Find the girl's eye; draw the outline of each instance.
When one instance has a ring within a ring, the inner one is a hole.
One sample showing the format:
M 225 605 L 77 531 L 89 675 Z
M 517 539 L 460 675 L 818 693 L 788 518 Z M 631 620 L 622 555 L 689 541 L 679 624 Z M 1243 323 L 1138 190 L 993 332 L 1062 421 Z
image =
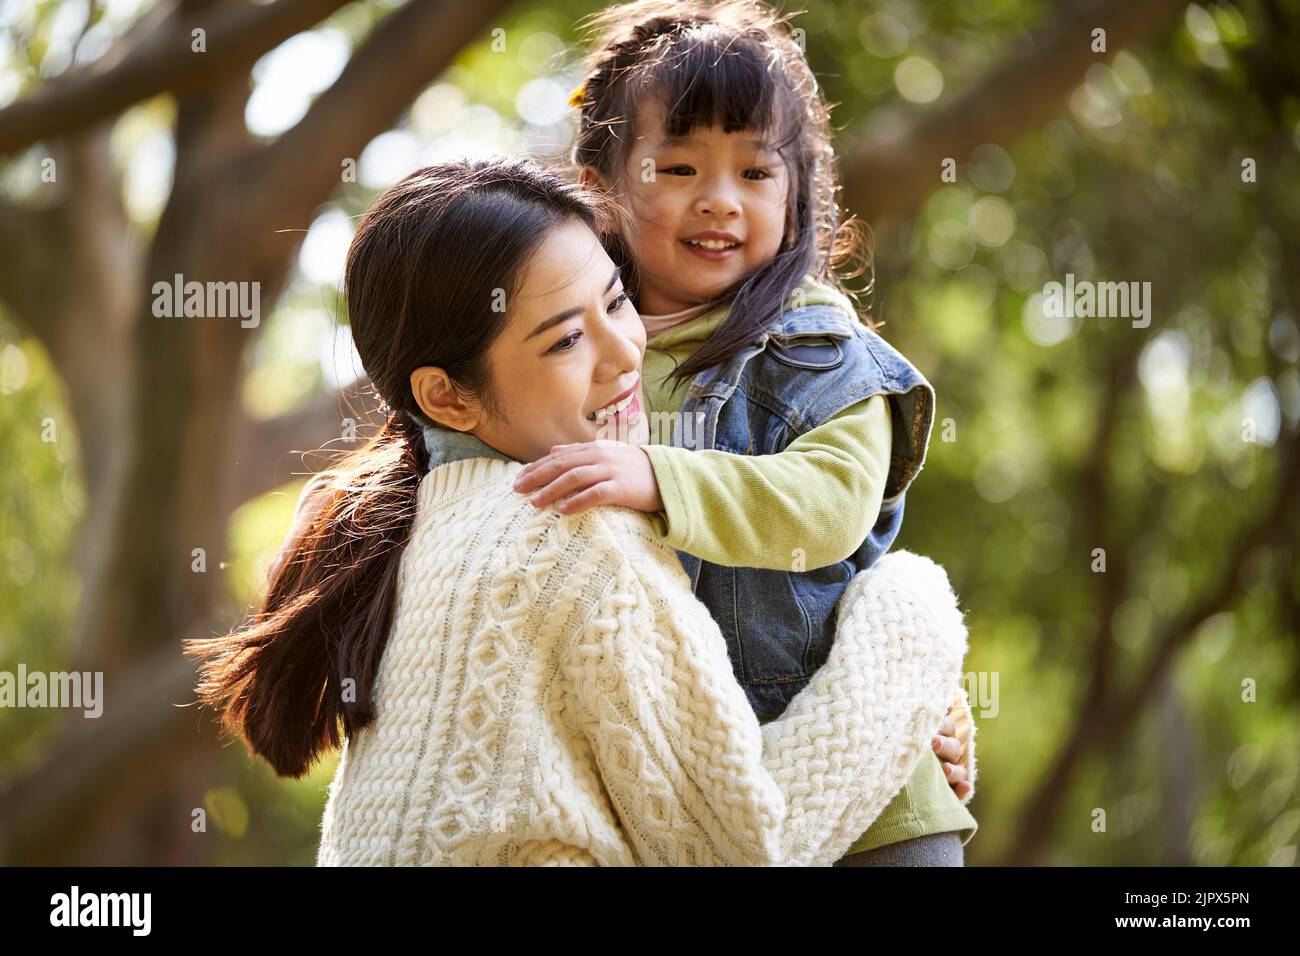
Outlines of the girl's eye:
M 623 308 L 631 298 L 627 292 L 623 292 L 613 300 L 607 308 L 607 312 L 613 313 Z
M 755 168 L 747 170 L 742 175 L 746 176 L 747 178 L 762 179 L 770 178 L 771 174 L 767 170 Z M 757 174 L 756 176 L 748 176 L 752 173 Z
M 548 354 L 561 352 L 570 350 L 582 335 L 581 331 L 576 331 L 560 340 L 548 350 Z
M 691 175 L 695 172 L 692 167 L 681 164 L 664 168 L 662 172 L 674 175 Z

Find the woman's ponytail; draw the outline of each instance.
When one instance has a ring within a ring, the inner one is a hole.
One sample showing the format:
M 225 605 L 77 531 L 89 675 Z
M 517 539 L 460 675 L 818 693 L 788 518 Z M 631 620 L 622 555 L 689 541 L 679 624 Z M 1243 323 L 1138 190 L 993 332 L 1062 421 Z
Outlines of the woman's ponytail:
M 197 692 L 201 702 L 215 710 L 225 729 L 242 737 L 251 750 L 266 759 L 280 776 L 301 777 L 324 751 L 340 745 L 339 726 L 349 735 L 375 719 L 372 691 L 394 612 L 400 561 L 415 518 L 417 489 L 427 463 L 420 428 L 402 412 L 393 412 L 380 432 L 363 447 L 314 480 L 312 493 L 302 501 L 298 531 L 273 569 L 262 608 L 244 628 L 222 638 L 185 641 L 186 653 L 203 659 Z

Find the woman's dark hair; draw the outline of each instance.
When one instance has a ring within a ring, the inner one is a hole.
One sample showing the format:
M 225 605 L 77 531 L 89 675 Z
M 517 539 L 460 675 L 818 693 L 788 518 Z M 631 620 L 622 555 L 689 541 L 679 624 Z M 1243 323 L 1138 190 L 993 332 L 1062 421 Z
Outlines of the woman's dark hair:
M 655 102 L 663 106 L 666 135 L 683 137 L 699 127 L 721 126 L 724 132 L 755 131 L 772 141 L 788 166 L 790 186 L 786 214 L 787 232 L 775 258 L 718 296 L 711 305 L 731 304 L 730 313 L 706 343 L 672 373 L 677 385 L 737 354 L 776 320 L 791 293 L 807 274 L 848 293 L 838 269 L 848 263 L 847 279 L 862 273 L 871 260 L 864 228 L 855 218 L 842 221 L 836 198 L 839 185 L 831 139 L 829 108 L 799 46 L 787 28 L 787 19 L 754 0 L 641 0 L 606 9 L 585 20 L 591 48 L 581 94 L 579 127 L 572 154 L 573 164 L 597 169 L 606 183 L 615 187 L 624 180 L 638 109 Z
M 400 559 L 411 532 L 420 482 L 429 465 L 421 434 L 425 420 L 414 400 L 409 379 L 414 369 L 431 364 L 443 368 L 456 387 L 481 400 L 486 413 L 497 415 L 486 354 L 509 320 L 499 303 L 512 301 L 530 258 L 548 232 L 569 221 L 581 221 L 596 231 L 617 263 L 626 260 L 614 204 L 528 159 L 444 163 L 416 171 L 384 193 L 361 219 L 346 260 L 345 289 L 352 336 L 370 381 L 389 411 L 384 427 L 363 447 L 315 478 L 286 549 L 271 571 L 266 597 L 248 623 L 226 636 L 184 642 L 186 653 L 202 659 L 197 695 L 214 710 L 227 733 L 240 736 L 282 776 L 301 777 L 326 749 L 340 746 L 339 724 L 348 736 L 374 721 L 372 691 L 394 611 Z

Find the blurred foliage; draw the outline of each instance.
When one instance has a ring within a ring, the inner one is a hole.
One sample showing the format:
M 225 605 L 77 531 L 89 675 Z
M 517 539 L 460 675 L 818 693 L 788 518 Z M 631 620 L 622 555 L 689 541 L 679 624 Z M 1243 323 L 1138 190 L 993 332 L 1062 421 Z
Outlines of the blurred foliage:
M 31 671 L 63 670 L 71 653 L 68 637 L 80 588 L 72 562 L 77 528 L 86 508 L 76 464 L 76 436 L 63 426 L 70 418 L 60 414 L 64 400 L 63 389 L 43 350 L 34 340 L 21 338 L 0 312 L 0 455 L 0 625 L 0 671 L 15 673 L 20 661 Z M 0 776 L 33 760 L 58 718 L 58 712 L 50 709 L 0 708 Z
M 1252 156 L 1276 183 L 1299 181 L 1300 101 L 1287 99 L 1287 141 L 1279 146 L 1262 96 L 1251 95 L 1242 60 L 1258 9 L 1190 6 L 1171 42 L 1092 66 L 1061 117 L 1007 150 L 982 147 L 955 184 L 944 186 L 877 256 L 877 317 L 888 321 L 884 333 L 937 384 L 938 406 L 927 467 L 913 490 L 899 544 L 943 560 L 968 611 L 973 645 L 967 670 L 999 674 L 998 715 L 978 721 L 982 785 L 974 806 L 982 831 L 968 849 L 970 862 L 995 861 L 1015 836 L 1017 811 L 1058 754 L 1091 671 L 1099 589 L 1082 496 L 1090 446 L 1108 386 L 1107 367 L 1126 352 L 1139 350 L 1138 382 L 1123 402 L 1104 473 L 1110 488 L 1104 519 L 1132 579 L 1114 618 L 1121 686 L 1145 662 L 1158 634 L 1225 575 L 1241 574 L 1241 591 L 1231 610 L 1202 626 L 1173 675 L 1174 724 L 1163 721 L 1165 698 L 1153 699 L 1124 746 L 1087 761 L 1063 807 L 1047 863 L 1291 864 L 1295 857 L 1299 752 L 1282 738 L 1296 723 L 1300 671 L 1294 626 L 1283 613 L 1279 581 L 1300 594 L 1300 574 L 1280 552 L 1257 568 L 1224 568 L 1222 559 L 1242 529 L 1254 521 L 1270 497 L 1277 471 L 1273 438 L 1241 441 L 1243 418 L 1295 425 L 1300 412 L 1296 318 L 1280 306 L 1278 251 L 1265 224 L 1297 234 L 1300 212 L 1295 190 L 1273 190 L 1262 207 L 1258 184 L 1242 183 L 1241 160 Z M 1054 320 L 1044 317 L 1034 295 L 1069 271 L 1078 279 L 1151 282 L 1152 325 L 1136 329 L 1125 319 Z M 1250 676 L 1260 684 L 1257 703 L 1243 703 L 1241 681 Z M 1107 809 L 1107 833 L 1091 832 L 1093 808 Z M 1187 818 L 1190 840 L 1167 823 Z M 928 40 L 939 51 L 952 42 L 947 36 Z
M 871 310 L 886 336 L 935 383 L 939 403 L 926 467 L 910 494 L 900 547 L 927 553 L 946 566 L 969 614 L 971 674 L 997 679 L 996 711 L 977 702 L 980 833 L 966 849 L 969 864 L 996 862 L 1016 837 L 1019 814 L 1072 728 L 1091 666 L 1099 590 L 1085 499 L 1085 474 L 1112 363 L 1136 353 L 1139 379 L 1124 399 L 1102 474 L 1109 486 L 1104 519 L 1131 579 L 1114 618 L 1120 684 L 1133 677 L 1163 627 L 1226 575 L 1237 575 L 1240 591 L 1230 608 L 1204 624 L 1121 745 L 1088 760 L 1068 791 L 1046 862 L 1061 864 L 1294 864 L 1299 826 L 1300 750 L 1291 738 L 1300 692 L 1294 609 L 1300 597 L 1294 551 L 1269 552 L 1246 568 L 1222 566 L 1235 536 L 1265 505 L 1276 475 L 1275 434 L 1300 419 L 1300 330 L 1280 303 L 1278 234 L 1300 233 L 1300 102 L 1294 89 L 1281 98 L 1281 142 L 1268 93 L 1253 84 L 1248 64 L 1265 22 L 1260 3 L 1191 5 L 1162 41 L 1094 65 L 1056 119 L 1007 149 L 985 145 L 905 223 L 878 236 Z M 308 235 L 302 266 L 249 356 L 244 401 L 259 416 L 283 412 L 352 377 L 337 276 L 339 242 L 328 243 L 396 173 L 392 156 L 427 163 L 470 141 L 558 154 L 569 118 L 521 117 L 520 106 L 571 90 L 576 21 L 596 5 L 570 1 L 521 3 L 503 23 L 505 51 L 485 35 L 360 159 L 361 181 L 345 186 Z M 40 349 L 0 316 L 0 668 L 59 669 L 72 654 L 65 641 L 77 603 L 76 530 L 84 511 L 72 434 L 43 443 L 40 422 L 60 409 L 64 395 Z M 949 101 L 1010 55 L 1056 5 L 1029 0 L 950 4 L 927 0 L 816 0 L 798 21 L 847 146 L 867 132 Z M 333 757 L 300 781 L 282 781 L 234 744 L 207 799 L 208 831 L 225 863 L 312 863 Z M 95 3 L 92 25 L 54 26 L 72 4 L 43 0 L 4 26 L 0 102 L 54 71 L 60 29 L 121 33 L 139 5 Z M 163 97 L 125 113 L 114 135 L 139 227 L 151 231 L 168 189 L 171 109 Z M 298 481 L 241 508 L 231 520 L 228 607 L 232 619 L 254 601 L 265 565 L 289 527 Z M 1142 330 L 1123 320 L 1058 320 L 1043 315 L 1037 293 L 1069 272 L 1079 279 L 1151 282 L 1152 325 Z M 0 774 L 38 755 L 51 711 L 0 710 Z M 355 45 L 391 5 L 373 2 L 344 8 L 327 23 Z M 21 158 L 0 173 L 5 192 L 19 195 L 32 188 Z M 1241 161 L 1257 161 L 1261 183 L 1242 183 Z M 1257 680 L 1258 702 L 1243 704 L 1241 681 Z M 1240 440 L 1244 417 L 1260 424 L 1256 442 Z M 1107 833 L 1091 832 L 1094 808 L 1107 810 Z

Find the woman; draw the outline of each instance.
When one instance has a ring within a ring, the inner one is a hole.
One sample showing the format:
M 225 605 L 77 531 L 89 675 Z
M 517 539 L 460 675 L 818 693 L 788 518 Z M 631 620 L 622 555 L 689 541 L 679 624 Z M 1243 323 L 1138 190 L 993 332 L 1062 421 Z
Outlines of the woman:
M 691 590 L 674 554 L 630 508 L 598 508 L 576 516 L 534 508 L 510 486 L 521 468 L 559 443 L 593 440 L 610 414 L 635 420 L 644 332 L 600 237 L 614 232 L 600 201 L 528 160 L 446 164 L 418 171 L 383 195 L 362 220 L 348 255 L 346 282 L 351 327 L 365 368 L 391 414 L 373 442 L 316 485 L 318 502 L 274 572 L 262 612 L 247 628 L 212 642 L 190 642 L 190 652 L 206 657 L 198 693 L 281 775 L 301 776 L 324 749 L 347 739 L 322 822 L 320 864 L 828 864 L 837 859 L 904 782 L 930 741 L 958 679 L 966 633 L 942 569 L 915 555 L 895 554 L 855 580 L 840 607 L 838 635 L 829 660 L 777 721 L 760 727 L 732 673 L 723 637 Z

